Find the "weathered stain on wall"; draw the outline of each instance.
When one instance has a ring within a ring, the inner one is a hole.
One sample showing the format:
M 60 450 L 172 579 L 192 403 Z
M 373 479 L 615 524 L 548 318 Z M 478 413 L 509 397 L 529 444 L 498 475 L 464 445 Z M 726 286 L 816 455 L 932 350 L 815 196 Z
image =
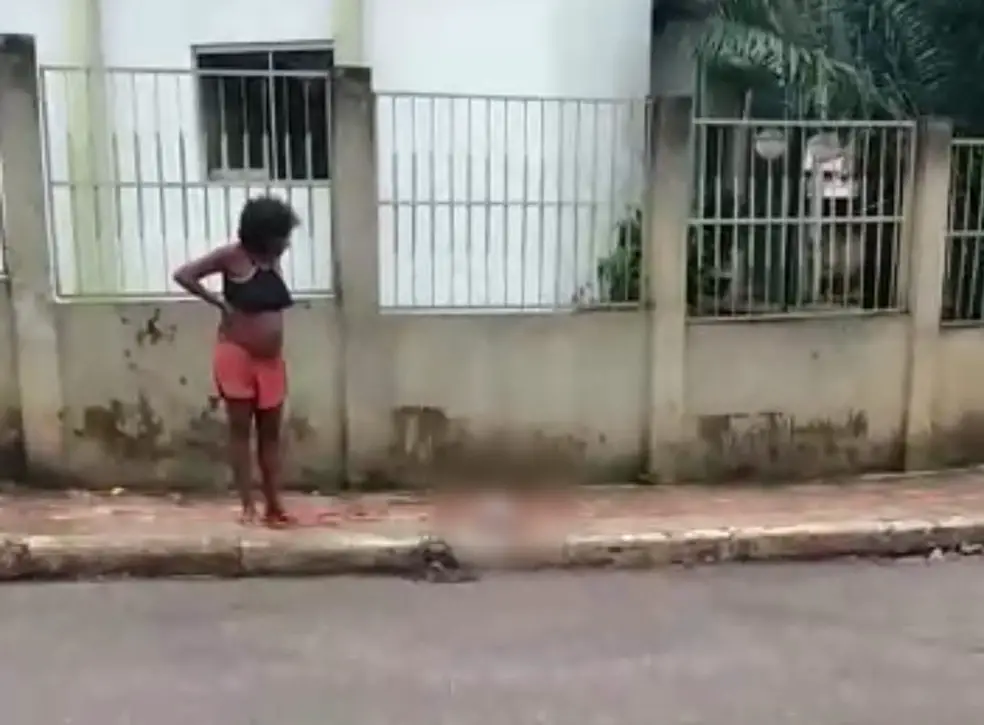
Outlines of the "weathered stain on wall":
M 216 320 L 212 310 L 195 303 L 161 304 L 69 305 L 60 307 L 60 333 L 67 363 L 64 367 L 66 454 L 62 465 L 90 485 L 211 490 L 223 490 L 228 486 L 227 445 L 228 436 L 222 402 L 216 395 L 211 370 Z M 284 476 L 288 485 L 309 490 L 338 486 L 340 425 L 332 368 L 339 345 L 332 339 L 333 304 L 320 306 L 299 305 L 289 319 L 287 351 L 291 388 L 282 435 L 286 449 Z
M 118 461 L 158 461 L 192 451 L 211 457 L 223 455 L 227 438 L 226 427 L 219 399 L 214 396 L 208 397 L 200 409 L 191 413 L 182 425 L 169 428 L 160 414 L 156 412 L 145 394 L 140 394 L 135 401 L 127 403 L 114 398 L 105 405 L 88 406 L 82 410 L 80 424 L 72 430 L 76 439 L 93 442 L 99 445 L 106 456 Z
M 68 410 L 67 417 L 78 422 L 71 430 L 75 446 L 95 447 L 103 461 L 99 468 L 110 473 L 107 481 L 119 482 L 128 478 L 133 485 L 153 486 L 154 481 L 180 487 L 224 487 L 228 478 L 226 467 L 228 432 L 221 400 L 209 395 L 197 410 L 191 410 L 184 419 L 166 421 L 163 415 L 155 410 L 147 395 L 141 394 L 133 401 L 110 400 L 104 405 L 86 406 L 77 416 Z M 286 451 L 285 481 L 289 486 L 307 489 L 323 489 L 336 481 L 324 469 L 291 459 L 290 451 L 298 446 L 318 445 L 317 431 L 305 415 L 293 414 L 285 420 L 283 432 Z
M 872 439 L 867 414 L 863 411 L 848 411 L 840 416 L 820 418 L 804 418 L 773 411 L 751 414 L 743 413 L 701 416 L 697 423 L 699 442 L 689 466 L 689 474 L 699 478 L 720 480 L 809 478 L 875 470 L 895 469 L 902 465 L 902 443 L 898 437 L 882 440 Z
M 0 479 L 19 479 L 25 475 L 25 455 L 22 431 L 22 419 L 20 407 L 14 406 L 8 406 L 0 412 Z
M 953 424 L 936 426 L 928 443 L 930 447 L 931 459 L 946 467 L 974 465 L 984 463 L 984 411 L 970 411 L 965 413 Z
M 163 423 L 151 406 L 146 396 L 141 394 L 134 403 L 125 403 L 115 398 L 100 406 L 87 406 L 82 412 L 81 425 L 73 430 L 75 438 L 92 440 L 100 444 L 105 454 L 116 460 L 143 460 L 154 461 L 166 456 L 163 443 L 165 433 Z
M 15 357 L 16 336 L 13 327 L 13 316 L 9 295 L 9 289 L 5 283 L 0 282 L 0 479 L 18 479 L 25 475 L 25 455 L 22 428 L 22 415 Z
M 138 346 L 142 347 L 146 345 L 154 346 L 163 343 L 173 343 L 177 334 L 177 324 L 163 324 L 161 320 L 162 310 L 157 306 L 146 319 L 141 322 L 137 331 L 134 335 L 134 339 Z M 121 315 L 121 322 L 125 325 L 129 324 L 129 318 Z
M 432 485 L 438 480 L 449 481 L 456 478 L 474 484 L 493 481 L 506 485 L 526 485 L 554 483 L 561 479 L 568 483 L 591 481 L 623 481 L 635 479 L 641 470 L 641 455 L 613 463 L 603 454 L 590 455 L 591 433 L 585 430 L 574 433 L 559 433 L 537 426 L 488 427 L 461 417 L 452 417 L 444 409 L 432 406 L 399 406 L 392 411 L 391 479 L 396 483 L 409 486 Z M 602 449 L 608 441 L 603 433 L 596 433 L 593 445 Z M 597 459 L 607 460 L 600 468 Z

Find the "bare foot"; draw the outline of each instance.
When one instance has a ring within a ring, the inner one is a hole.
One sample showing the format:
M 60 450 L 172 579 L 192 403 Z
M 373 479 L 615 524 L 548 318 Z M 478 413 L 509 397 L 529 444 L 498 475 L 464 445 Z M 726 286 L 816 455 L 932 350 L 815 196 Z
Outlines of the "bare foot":
M 243 507 L 239 517 L 239 523 L 242 525 L 252 525 L 256 523 L 258 515 L 255 507 L 251 505 Z
M 285 528 L 297 525 L 298 523 L 297 519 L 279 508 L 268 508 L 264 515 L 263 520 L 265 526 L 272 528 Z

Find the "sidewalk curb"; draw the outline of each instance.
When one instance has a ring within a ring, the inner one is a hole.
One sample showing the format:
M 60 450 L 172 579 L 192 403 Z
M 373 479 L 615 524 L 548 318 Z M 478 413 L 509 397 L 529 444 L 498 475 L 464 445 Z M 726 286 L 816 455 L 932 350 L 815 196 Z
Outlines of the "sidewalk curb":
M 240 537 L 138 536 L 115 537 L 103 535 L 39 536 L 0 533 L 0 581 L 95 579 L 113 577 L 157 578 L 182 577 L 325 576 L 349 574 L 407 574 L 411 568 L 411 554 L 421 537 L 394 538 L 326 532 L 265 533 Z M 942 520 L 852 521 L 790 526 L 571 536 L 563 540 L 520 546 L 498 547 L 476 544 L 456 546 L 463 558 L 484 568 L 519 570 L 566 569 L 649 569 L 673 565 L 692 565 L 731 562 L 812 561 L 849 557 L 891 558 L 943 552 L 973 553 L 984 546 L 984 518 L 954 517 Z

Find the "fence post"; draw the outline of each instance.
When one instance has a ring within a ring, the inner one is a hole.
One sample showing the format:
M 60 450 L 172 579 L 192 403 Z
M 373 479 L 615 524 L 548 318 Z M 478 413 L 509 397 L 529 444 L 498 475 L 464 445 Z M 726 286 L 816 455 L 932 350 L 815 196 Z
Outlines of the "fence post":
M 686 357 L 687 277 L 687 238 L 691 204 L 691 190 L 694 167 L 691 141 L 693 100 L 689 97 L 666 97 L 653 100 L 649 116 L 650 121 L 645 228 L 643 247 L 644 286 L 647 314 L 649 385 L 648 448 L 649 474 L 661 481 L 671 481 L 679 477 L 679 459 L 687 439 L 687 422 L 685 388 Z
M 376 146 L 376 99 L 371 87 L 371 70 L 360 67 L 337 67 L 331 80 L 332 175 L 332 242 L 334 246 L 336 298 L 339 304 L 343 351 L 342 367 L 343 439 L 346 477 L 356 485 L 381 473 L 388 448 L 392 382 L 391 357 L 386 345 L 379 306 L 378 209 Z
M 43 99 L 39 96 L 35 42 L 34 36 L 8 34 L 0 36 L 0 152 L 4 231 L 11 303 L 14 317 L 16 373 L 18 377 L 22 433 L 29 471 L 56 466 L 61 460 L 63 437 L 61 414 L 63 402 L 60 376 L 56 317 L 52 291 L 45 203 L 46 199 L 39 112 Z
M 905 469 L 918 470 L 932 467 L 932 461 L 936 366 L 940 333 L 946 246 L 947 242 L 952 125 L 948 120 L 924 119 L 919 122 L 916 132 L 914 162 L 910 183 L 908 238 L 904 240 L 908 251 L 908 262 L 903 291 L 907 298 L 910 320 L 908 343 L 904 419 Z

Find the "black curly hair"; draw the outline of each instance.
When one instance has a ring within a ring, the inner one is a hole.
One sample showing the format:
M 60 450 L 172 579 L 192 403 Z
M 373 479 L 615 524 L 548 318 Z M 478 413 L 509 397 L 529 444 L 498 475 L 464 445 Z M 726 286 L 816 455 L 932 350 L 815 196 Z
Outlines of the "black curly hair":
M 238 241 L 247 252 L 261 256 L 276 256 L 282 253 L 286 247 L 290 235 L 299 224 L 299 219 L 293 208 L 287 203 L 273 196 L 262 196 L 249 199 L 244 205 L 240 214 L 238 226 Z

